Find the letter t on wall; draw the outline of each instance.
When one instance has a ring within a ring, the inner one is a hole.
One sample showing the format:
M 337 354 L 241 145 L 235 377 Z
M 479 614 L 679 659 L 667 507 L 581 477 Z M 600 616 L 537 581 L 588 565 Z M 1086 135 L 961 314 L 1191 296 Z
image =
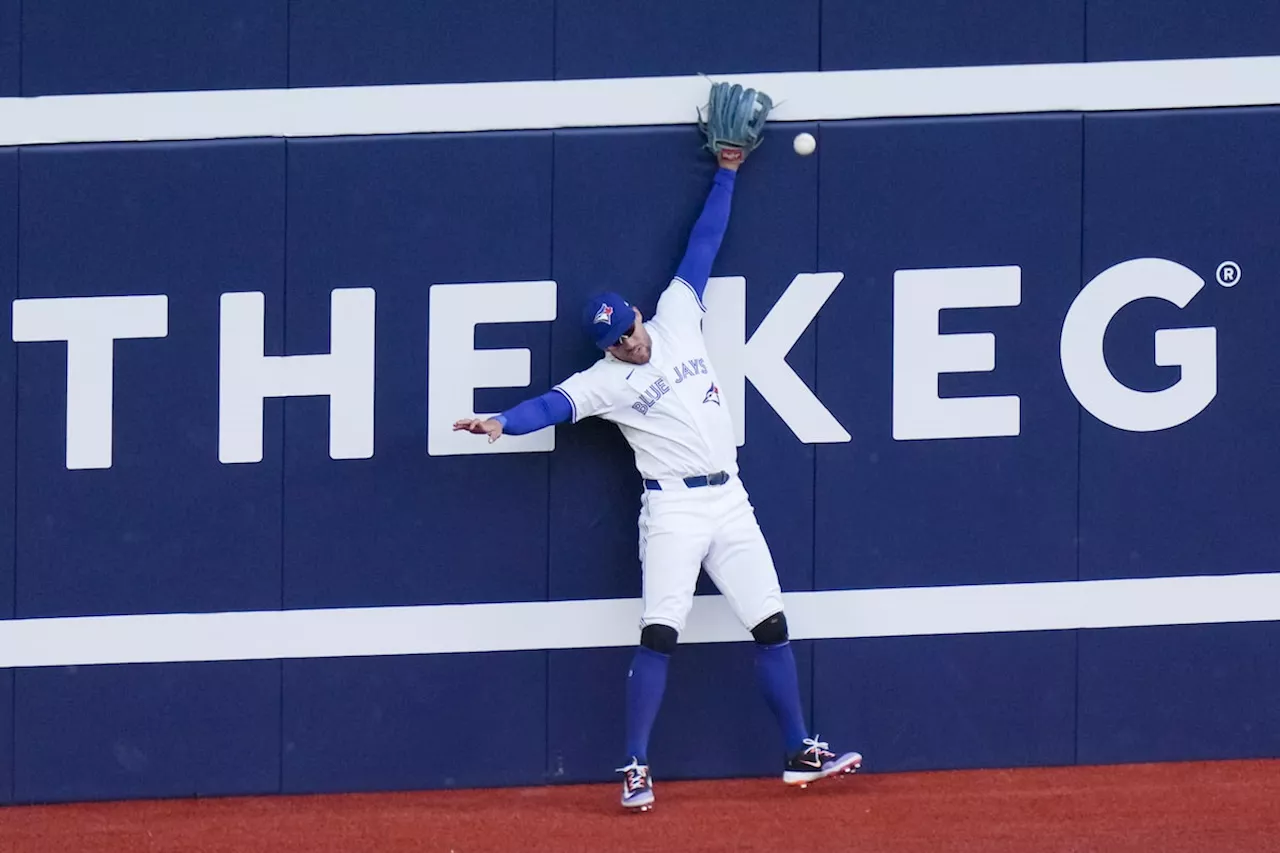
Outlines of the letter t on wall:
M 13 301 L 12 336 L 15 342 L 67 342 L 66 468 L 71 469 L 106 469 L 112 466 L 113 414 L 113 357 L 115 340 L 167 337 L 167 296 L 163 295 L 118 296 L 20 299 Z

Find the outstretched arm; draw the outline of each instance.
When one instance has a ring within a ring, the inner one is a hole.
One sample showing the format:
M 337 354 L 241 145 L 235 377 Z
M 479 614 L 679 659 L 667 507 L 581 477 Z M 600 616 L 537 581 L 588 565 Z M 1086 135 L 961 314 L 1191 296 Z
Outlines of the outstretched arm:
M 519 435 L 530 433 L 552 425 L 569 420 L 572 416 L 572 407 L 567 396 L 563 392 L 553 389 L 538 397 L 527 400 L 489 419 L 467 418 L 455 422 L 453 429 L 488 435 L 491 444 L 504 434 Z
M 693 227 L 685 254 L 676 272 L 676 277 L 688 283 L 701 303 L 713 263 L 721 245 L 728 223 L 737 170 L 742 161 L 732 162 L 722 158 L 700 216 Z

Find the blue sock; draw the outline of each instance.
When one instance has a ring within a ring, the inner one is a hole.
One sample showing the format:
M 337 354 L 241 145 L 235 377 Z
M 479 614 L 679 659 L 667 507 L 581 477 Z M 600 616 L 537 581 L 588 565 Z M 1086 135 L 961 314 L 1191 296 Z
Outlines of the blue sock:
M 661 705 L 667 678 L 669 656 L 642 646 L 637 648 L 628 676 L 626 690 L 626 737 L 628 757 L 637 757 L 642 764 L 647 762 L 647 749 L 651 731 Z
M 777 645 L 756 644 L 756 668 L 759 684 L 767 703 L 777 719 L 782 730 L 788 756 L 793 755 L 805 747 L 803 743 L 808 734 L 800 699 L 798 677 L 793 652 L 788 641 Z

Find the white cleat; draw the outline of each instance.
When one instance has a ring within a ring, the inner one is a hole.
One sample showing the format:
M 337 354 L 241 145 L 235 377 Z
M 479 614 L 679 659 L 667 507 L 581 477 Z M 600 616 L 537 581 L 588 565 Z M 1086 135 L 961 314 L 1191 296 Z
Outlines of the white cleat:
M 647 812 L 653 810 L 654 798 L 651 775 L 647 764 L 641 764 L 636 757 L 632 757 L 631 762 L 622 768 L 617 768 L 616 772 L 624 772 L 623 789 L 621 800 L 621 806 L 633 812 Z

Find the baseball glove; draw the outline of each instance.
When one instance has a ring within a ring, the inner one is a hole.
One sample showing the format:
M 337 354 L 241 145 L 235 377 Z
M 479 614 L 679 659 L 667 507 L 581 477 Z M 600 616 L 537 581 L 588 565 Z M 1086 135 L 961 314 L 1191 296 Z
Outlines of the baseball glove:
M 698 115 L 698 126 L 706 139 L 706 148 L 718 157 L 723 156 L 728 159 L 739 160 L 761 144 L 763 129 L 773 105 L 772 99 L 765 93 L 736 84 L 719 82 L 712 85 L 705 115 L 700 111 Z

